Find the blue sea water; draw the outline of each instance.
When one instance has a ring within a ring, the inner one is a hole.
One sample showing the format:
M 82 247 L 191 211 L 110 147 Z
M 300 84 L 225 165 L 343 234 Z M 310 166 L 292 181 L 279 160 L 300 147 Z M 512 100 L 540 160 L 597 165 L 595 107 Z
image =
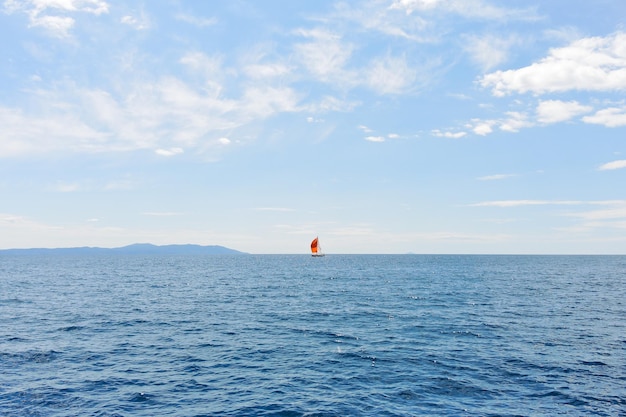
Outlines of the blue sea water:
M 600 416 L 626 416 L 626 256 L 523 256 L 329 255 L 323 258 L 294 255 L 192 256 L 90 255 L 80 256 L 0 256 L 0 416 Z

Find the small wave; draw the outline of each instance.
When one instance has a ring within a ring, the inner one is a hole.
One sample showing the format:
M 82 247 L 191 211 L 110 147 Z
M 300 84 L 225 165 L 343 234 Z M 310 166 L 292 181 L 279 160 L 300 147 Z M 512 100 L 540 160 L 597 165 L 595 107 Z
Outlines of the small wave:
M 601 361 L 580 361 L 581 364 L 589 366 L 608 366 L 607 364 Z
M 589 404 L 588 402 L 582 399 L 557 390 L 550 390 L 545 392 L 537 393 L 529 395 L 530 398 L 553 398 L 565 404 L 578 407 L 584 406 Z
M 79 331 L 85 329 L 85 326 L 73 325 L 72 326 L 68 326 L 59 328 L 58 330 L 64 332 L 68 332 Z
M 237 410 L 235 410 L 221 414 L 227 416 L 260 416 L 283 417 L 301 417 L 306 415 L 313 416 L 336 415 L 334 414 L 306 414 L 302 411 L 295 409 L 288 408 L 284 405 L 280 404 L 268 404 L 242 408 Z
M 474 399 L 486 399 L 491 398 L 497 394 L 493 391 L 485 389 L 469 381 L 443 377 L 431 378 L 431 384 L 427 387 L 427 391 L 433 394 L 448 397 L 466 397 Z
M 59 355 L 61 353 L 50 349 L 50 351 L 30 351 L 14 353 L 0 353 L 0 358 L 3 362 L 7 363 L 11 363 L 21 365 L 25 363 L 48 363 L 54 361 Z
M 8 298 L 4 299 L 0 299 L 0 305 L 8 305 L 21 304 L 25 304 L 30 303 L 30 301 L 24 300 L 17 298 Z
M 377 358 L 376 356 L 370 355 L 364 353 L 354 352 L 345 352 L 340 350 L 339 349 L 337 353 L 343 357 L 348 358 L 354 358 L 354 359 L 370 361 L 373 363 L 376 362 Z
M 143 392 L 139 392 L 131 395 L 129 399 L 130 402 L 141 402 L 141 403 L 150 401 L 153 400 L 151 396 Z
M 9 337 L 5 340 L 8 342 L 24 342 L 28 341 L 28 339 L 17 336 L 11 336 L 13 337 Z

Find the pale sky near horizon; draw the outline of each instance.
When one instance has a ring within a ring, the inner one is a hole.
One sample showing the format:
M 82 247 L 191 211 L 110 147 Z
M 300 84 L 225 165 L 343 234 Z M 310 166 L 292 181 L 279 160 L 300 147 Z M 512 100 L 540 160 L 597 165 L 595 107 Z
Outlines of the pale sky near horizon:
M 221 245 L 251 253 L 308 253 L 309 242 L 317 235 L 326 253 L 626 253 L 626 0 L 525 0 L 206 1 L 0 0 L 0 248 L 97 246 L 114 247 L 135 243 Z

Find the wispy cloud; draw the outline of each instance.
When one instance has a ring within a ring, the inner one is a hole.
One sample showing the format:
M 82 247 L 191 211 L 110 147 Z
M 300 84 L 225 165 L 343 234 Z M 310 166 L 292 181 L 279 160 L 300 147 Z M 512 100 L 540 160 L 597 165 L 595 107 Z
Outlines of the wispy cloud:
M 412 42 L 423 43 L 435 42 L 437 38 L 432 26 L 426 19 L 416 15 L 411 16 L 401 7 L 396 7 L 393 5 L 387 8 L 384 2 L 371 1 L 354 6 L 352 6 L 347 3 L 339 3 L 333 15 L 334 21 L 345 22 L 353 22 L 357 24 L 360 30 L 377 32 L 386 36 L 397 38 L 401 38 Z
M 138 16 L 128 15 L 121 17 L 120 23 L 130 26 L 136 30 L 145 30 L 149 29 L 151 25 L 149 19 L 145 13 L 142 13 Z
M 491 175 L 479 177 L 478 176 L 477 180 L 484 181 L 488 181 L 501 180 L 517 176 L 516 174 L 493 174 L 495 175 Z
M 30 27 L 38 27 L 43 29 L 52 36 L 60 38 L 65 38 L 69 36 L 70 30 L 74 27 L 75 19 L 67 14 L 76 13 L 87 13 L 97 15 L 108 13 L 110 7 L 106 1 L 99 0 L 6 0 L 3 5 L 4 11 L 8 13 L 21 12 L 29 16 Z
M 587 201 L 533 200 L 505 200 L 501 201 L 491 201 L 474 204 L 470 206 L 477 207 L 488 207 L 511 208 L 529 206 L 566 206 L 571 208 L 560 211 L 559 216 L 565 218 L 582 219 L 579 223 L 566 226 L 555 226 L 553 230 L 557 230 L 568 233 L 590 233 L 598 229 L 613 230 L 620 234 L 622 229 L 626 229 L 626 200 Z M 599 209 L 595 209 L 589 210 L 589 206 L 602 207 Z M 617 239 L 624 240 L 623 236 Z
M 626 224 L 626 200 L 600 200 L 596 201 L 540 200 L 503 200 L 501 201 L 488 201 L 469 205 L 472 207 L 489 207 L 510 208 L 530 206 L 566 206 L 577 207 L 579 211 L 572 211 L 562 212 L 561 215 L 565 217 L 580 218 L 586 220 L 586 223 L 567 229 L 570 230 L 587 230 L 600 227 L 621 228 Z M 590 207 L 588 206 L 599 206 L 605 208 L 590 210 L 584 210 L 580 211 L 580 208 Z M 619 224 L 612 221 L 620 219 L 625 219 Z M 611 221 L 610 223 L 605 221 Z
M 259 208 L 254 208 L 255 211 L 259 211 L 278 212 L 293 212 L 296 210 L 292 208 L 282 207 L 257 207 Z
M 355 47 L 351 44 L 342 40 L 341 36 L 328 30 L 322 29 L 305 30 L 301 29 L 295 33 L 305 39 L 306 41 L 294 45 L 295 56 L 302 67 L 307 69 L 314 77 L 323 82 L 340 82 L 346 85 L 353 85 L 356 81 L 356 74 L 346 69 L 347 65 Z
M 119 79 L 120 91 L 115 93 L 98 89 L 83 88 L 70 81 L 63 82 L 63 88 L 40 89 L 31 94 L 31 100 L 37 104 L 28 110 L 14 109 L 0 106 L 0 157 L 49 152 L 118 152 L 142 149 L 150 150 L 162 156 L 180 155 L 185 149 L 216 153 L 232 140 L 223 136 L 225 130 L 234 131 L 241 126 L 262 120 L 278 113 L 311 110 L 299 105 L 301 98 L 293 88 L 282 86 L 275 87 L 265 82 L 245 83 L 237 96 L 222 95 L 221 77 L 228 73 L 228 68 L 224 69 L 220 59 L 197 53 L 184 53 L 180 63 L 200 76 L 211 80 L 200 90 L 191 80 L 170 76 L 154 80 Z
M 78 114 L 66 110 L 68 106 L 54 104 L 61 104 L 48 95 L 41 98 L 45 100 L 52 98 L 52 100 L 42 104 L 46 108 L 51 105 L 50 111 L 40 115 L 27 114 L 21 110 L 15 110 L 0 106 L 0 125 L 4 126 L 0 134 L 0 158 L 26 154 L 51 152 L 65 150 L 83 150 L 88 151 L 97 148 L 108 139 L 108 133 L 100 131 L 81 120 Z
M 54 190 L 58 192 L 66 193 L 70 193 L 80 191 L 82 188 L 80 184 L 76 183 L 59 183 L 54 186 Z
M 582 218 L 588 220 L 610 220 L 626 218 L 626 201 L 620 200 L 613 201 L 595 202 L 589 204 L 605 206 L 609 208 L 602 209 L 568 214 L 569 216 Z
M 389 56 L 382 58 L 378 58 L 372 61 L 366 71 L 366 77 L 368 86 L 374 90 L 381 94 L 398 94 L 405 93 L 417 78 L 416 71 L 413 66 L 407 63 L 406 57 L 394 57 Z
M 199 27 L 205 27 L 214 25 L 218 23 L 218 19 L 213 17 L 202 17 L 184 13 L 180 13 L 176 15 L 175 14 L 175 18 L 180 21 L 186 22 Z
M 122 179 L 110 181 L 104 185 L 104 191 L 129 190 L 135 188 L 138 184 L 137 182 L 130 179 Z
M 558 205 L 579 205 L 585 203 L 580 201 L 558 200 L 501 200 L 499 201 L 489 201 L 472 204 L 469 205 L 472 207 L 500 207 L 505 208 L 510 207 L 533 206 Z
M 520 9 L 504 8 L 496 6 L 484 0 L 395 0 L 389 8 L 401 10 L 410 15 L 416 12 L 443 11 L 442 12 L 458 14 L 466 18 L 494 20 L 534 20 L 538 18 L 535 9 Z
M 504 37 L 500 35 L 492 34 L 484 35 L 467 35 L 464 39 L 464 48 L 466 52 L 475 63 L 484 71 L 490 70 L 502 64 L 508 60 L 510 54 L 510 50 L 515 46 L 520 43 L 520 40 L 513 36 Z
M 23 216 L 6 213 L 0 213 L 0 228 L 7 230 L 16 229 L 23 229 L 36 230 L 40 229 L 53 230 L 57 230 L 60 228 L 58 227 L 41 224 L 27 217 Z

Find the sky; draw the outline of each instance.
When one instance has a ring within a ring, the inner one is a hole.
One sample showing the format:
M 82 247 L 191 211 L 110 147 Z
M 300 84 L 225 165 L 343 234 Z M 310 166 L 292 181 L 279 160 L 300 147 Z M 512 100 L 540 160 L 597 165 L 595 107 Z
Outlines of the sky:
M 228 1 L 0 0 L 0 248 L 101 246 L 117 247 L 135 243 L 220 245 L 255 254 L 308 253 L 311 240 L 318 235 L 325 253 L 626 254 L 626 3 L 622 0 L 374 0 L 352 1 L 234 0 Z

